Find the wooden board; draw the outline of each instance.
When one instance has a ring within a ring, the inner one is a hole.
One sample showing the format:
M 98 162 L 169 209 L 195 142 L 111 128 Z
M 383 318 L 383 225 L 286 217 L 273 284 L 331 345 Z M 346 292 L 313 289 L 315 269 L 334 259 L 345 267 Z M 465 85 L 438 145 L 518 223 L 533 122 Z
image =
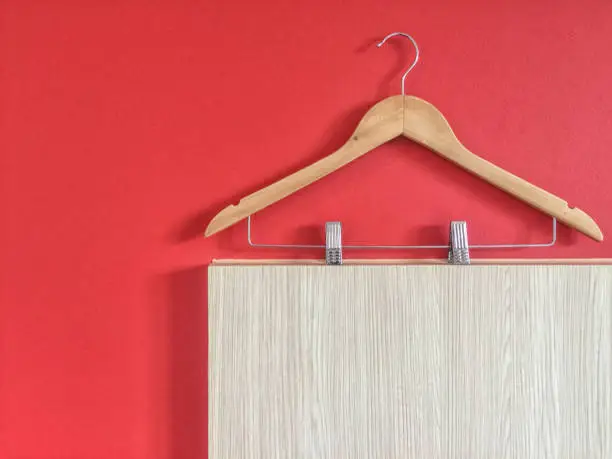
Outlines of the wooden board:
M 209 451 L 211 459 L 232 458 L 471 458 L 612 458 L 612 266 L 211 266 L 209 274 Z
M 612 265 L 612 258 L 500 258 L 496 259 L 486 258 L 471 258 L 471 265 Z M 215 265 L 326 265 L 325 258 L 313 259 L 234 259 L 213 259 L 212 264 Z M 433 259 L 415 258 L 400 259 L 396 258 L 390 259 L 365 259 L 343 258 L 343 265 L 449 265 L 448 258 L 437 258 Z

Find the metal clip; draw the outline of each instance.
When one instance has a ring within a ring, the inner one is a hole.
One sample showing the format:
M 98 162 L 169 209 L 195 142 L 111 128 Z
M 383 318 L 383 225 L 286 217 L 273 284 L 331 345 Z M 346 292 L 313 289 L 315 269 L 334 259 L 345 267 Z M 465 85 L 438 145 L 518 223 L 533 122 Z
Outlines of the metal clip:
M 448 259 L 450 264 L 466 265 L 470 265 L 469 247 L 468 243 L 467 224 L 465 221 L 452 221 L 450 225 L 450 235 Z
M 325 238 L 326 242 L 325 246 L 326 260 L 326 264 L 331 265 L 342 265 L 342 226 L 340 222 L 326 222 L 325 229 L 326 236 Z

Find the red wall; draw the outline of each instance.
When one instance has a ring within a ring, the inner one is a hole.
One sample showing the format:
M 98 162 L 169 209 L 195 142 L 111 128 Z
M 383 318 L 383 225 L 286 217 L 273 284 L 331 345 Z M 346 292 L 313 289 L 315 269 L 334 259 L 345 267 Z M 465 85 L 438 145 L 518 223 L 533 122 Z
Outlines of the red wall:
M 407 80 L 407 91 L 433 103 L 446 115 L 461 140 L 475 152 L 580 207 L 595 218 L 606 235 L 611 229 L 612 62 L 610 58 L 612 1 L 520 0 L 510 2 L 433 0 L 421 1 L 228 1 L 218 0 L 96 1 L 3 0 L 0 4 L 0 294 L 0 458 L 200 458 L 206 451 L 206 265 L 216 257 L 314 257 L 318 252 L 248 250 L 244 223 L 205 240 L 201 234 L 216 211 L 255 190 L 332 152 L 345 141 L 367 108 L 382 98 L 399 92 L 400 73 L 411 57 L 410 43 L 400 38 L 377 50 L 375 42 L 392 31 L 410 32 L 421 46 L 422 60 Z M 550 236 L 549 219 L 408 141 L 396 141 L 256 216 L 255 238 L 261 241 L 318 243 L 325 220 L 342 220 L 346 243 L 444 243 L 450 219 L 467 219 L 472 243 L 546 241 Z M 476 257 L 612 257 L 612 242 L 597 243 L 562 226 L 556 248 L 474 253 Z M 349 253 L 345 256 L 421 257 L 445 253 Z

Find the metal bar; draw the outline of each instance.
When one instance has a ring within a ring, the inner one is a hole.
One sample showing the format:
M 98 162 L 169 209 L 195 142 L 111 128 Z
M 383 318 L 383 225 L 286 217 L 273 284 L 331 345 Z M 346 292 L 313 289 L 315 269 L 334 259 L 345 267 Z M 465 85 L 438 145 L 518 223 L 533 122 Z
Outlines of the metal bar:
M 552 218 L 552 238 L 550 242 L 538 243 L 504 244 L 484 244 L 470 245 L 469 249 L 503 249 L 524 248 L 547 247 L 554 246 L 557 240 L 557 222 L 556 218 Z M 343 249 L 370 250 L 397 250 L 430 249 L 450 249 L 449 243 L 442 245 L 343 245 Z M 249 246 L 260 248 L 276 248 L 299 249 L 326 248 L 326 245 L 310 244 L 279 244 L 261 243 L 253 242 L 252 235 L 252 228 L 251 215 L 247 219 L 247 238 Z

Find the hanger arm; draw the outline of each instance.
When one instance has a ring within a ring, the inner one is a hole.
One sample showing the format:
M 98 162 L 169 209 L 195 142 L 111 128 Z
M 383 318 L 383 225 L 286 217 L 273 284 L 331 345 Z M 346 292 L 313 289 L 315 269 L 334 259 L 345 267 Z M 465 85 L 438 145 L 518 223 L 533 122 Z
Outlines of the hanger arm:
M 590 216 L 580 209 L 570 207 L 566 201 L 491 163 L 469 151 L 457 138 L 443 115 L 432 104 L 413 96 L 405 96 L 405 103 L 403 135 L 416 142 L 430 149 L 441 156 L 498 188 L 544 213 L 598 241 L 603 241 L 603 235 L 597 224 Z
M 349 140 L 339 149 L 330 155 L 272 184 L 241 199 L 238 204 L 228 206 L 218 213 L 208 225 L 205 234 L 208 237 L 232 225 L 266 207 L 317 181 L 392 139 L 402 135 L 402 101 L 395 98 L 389 98 L 380 102 L 368 111 Z
M 350 141 L 334 153 L 314 163 L 309 166 L 282 179 L 241 199 L 237 205 L 230 205 L 217 214 L 207 227 L 205 235 L 210 236 L 271 205 L 337 170 L 357 158 L 367 153 L 369 149 L 358 148 L 363 144 Z
M 560 222 L 579 231 L 597 241 L 603 241 L 603 234 L 594 220 L 586 213 L 578 208 L 570 207 L 566 201 L 487 161 L 477 156 L 462 146 L 448 152 L 448 156 L 438 153 L 442 156 L 489 183 L 546 214 L 555 218 Z

